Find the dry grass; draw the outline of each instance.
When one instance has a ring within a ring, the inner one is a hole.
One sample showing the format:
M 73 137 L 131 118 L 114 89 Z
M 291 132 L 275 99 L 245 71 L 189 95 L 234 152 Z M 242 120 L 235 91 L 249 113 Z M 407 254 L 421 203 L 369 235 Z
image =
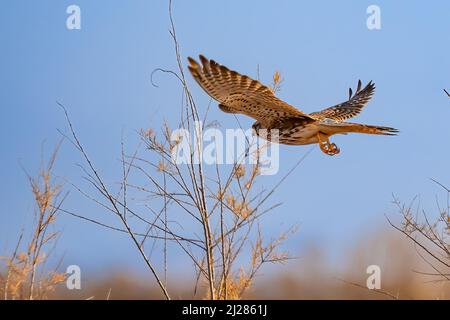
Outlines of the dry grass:
M 11 256 L 7 257 L 1 257 L 6 266 L 4 270 L 0 275 L 0 294 L 5 300 L 12 299 L 45 299 L 54 290 L 55 286 L 65 280 L 65 274 L 57 272 L 56 269 L 48 271 L 46 269 L 46 262 L 57 240 L 58 232 L 53 230 L 53 226 L 57 217 L 60 205 L 64 199 L 61 195 L 61 186 L 55 180 L 53 176 L 53 168 L 59 148 L 58 144 L 46 166 L 42 166 L 39 175 L 35 178 L 27 174 L 31 190 L 35 200 L 35 216 L 34 220 L 33 231 L 29 237 L 29 241 L 24 244 L 24 232 L 22 231 L 17 242 L 15 249 Z
M 354 236 L 354 241 L 350 242 L 347 250 L 340 250 L 340 257 L 338 263 L 331 257 L 328 245 L 319 241 L 306 247 L 302 246 L 301 251 L 294 252 L 299 258 L 282 267 L 275 266 L 264 269 L 250 285 L 250 289 L 243 295 L 242 299 L 433 299 L 450 299 L 450 282 L 436 282 L 416 272 L 427 266 L 417 254 L 412 243 L 407 241 L 402 234 L 385 225 L 378 228 L 369 227 Z M 91 275 L 91 280 L 79 292 L 69 291 L 62 288 L 53 294 L 51 298 L 74 299 L 82 299 L 93 296 L 99 299 L 104 299 L 111 288 L 111 299 L 157 299 L 161 297 L 160 290 L 150 281 L 142 281 L 146 274 L 116 270 L 116 272 L 110 271 L 106 274 Z M 173 284 L 170 288 L 171 295 L 180 299 L 197 299 L 207 296 L 206 285 L 195 296 L 192 290 L 192 280 L 183 273 L 178 276 L 172 275 L 170 280 Z M 381 290 L 370 290 L 365 286 L 367 277 L 366 267 L 374 263 L 381 267 Z M 248 285 L 245 281 L 246 276 L 239 277 L 240 271 L 238 267 L 234 280 L 237 284 L 229 280 L 228 287 L 229 300 L 239 295 L 239 288 Z

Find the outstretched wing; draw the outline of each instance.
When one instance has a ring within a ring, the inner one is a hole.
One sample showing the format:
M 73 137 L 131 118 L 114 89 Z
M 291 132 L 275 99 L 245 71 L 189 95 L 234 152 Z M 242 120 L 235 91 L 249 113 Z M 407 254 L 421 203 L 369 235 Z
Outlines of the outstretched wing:
M 340 104 L 333 106 L 318 112 L 312 113 L 309 115 L 319 120 L 328 119 L 340 122 L 348 119 L 354 117 L 360 113 L 365 105 L 366 105 L 373 95 L 375 90 L 375 85 L 371 80 L 361 91 L 361 82 L 359 79 L 357 89 L 354 95 L 352 97 L 352 88 L 349 89 L 349 100 Z
M 229 113 L 238 113 L 247 115 L 255 119 L 267 127 L 275 121 L 285 118 L 298 118 L 308 122 L 316 121 L 313 118 L 274 96 L 273 92 L 267 87 L 245 75 L 242 75 L 235 71 L 230 70 L 226 67 L 204 57 L 200 54 L 201 65 L 189 56 L 188 60 L 190 64 L 188 67 L 192 75 L 199 85 L 213 98 L 219 102 L 220 109 Z

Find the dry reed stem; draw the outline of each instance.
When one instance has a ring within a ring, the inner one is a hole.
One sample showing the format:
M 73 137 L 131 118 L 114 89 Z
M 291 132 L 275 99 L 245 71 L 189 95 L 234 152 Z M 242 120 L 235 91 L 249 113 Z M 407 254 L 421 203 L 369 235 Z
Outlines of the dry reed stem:
M 287 232 L 263 245 L 261 231 L 256 229 L 260 217 L 278 205 L 262 208 L 265 203 L 278 187 L 303 160 L 305 156 L 270 190 L 256 191 L 260 168 L 259 162 L 255 165 L 245 164 L 251 146 L 249 140 L 245 151 L 231 168 L 205 168 L 200 153 L 196 154 L 195 149 L 201 150 L 203 143 L 201 135 L 190 141 L 191 150 L 188 164 L 178 164 L 171 155 L 180 142 L 171 140 L 172 131 L 168 123 L 164 123 L 159 134 L 154 129 L 142 129 L 139 133 L 147 154 L 140 155 L 138 149 L 130 156 L 125 155 L 123 139 L 121 147 L 121 180 L 118 192 L 114 193 L 108 188 L 79 140 L 64 106 L 60 105 L 64 111 L 71 135 L 68 139 L 80 153 L 88 168 L 81 167 L 85 180 L 92 189 L 92 193 L 77 185 L 71 184 L 80 194 L 119 218 L 124 228 L 115 227 L 66 209 L 63 212 L 112 230 L 126 233 L 131 237 L 158 284 L 165 297 L 169 299 L 167 288 L 169 272 L 168 249 L 179 248 L 193 264 L 197 275 L 194 286 L 195 294 L 199 284 L 205 284 L 207 289 L 206 299 L 240 299 L 253 282 L 255 276 L 264 264 L 287 261 L 288 257 L 284 252 L 278 253 L 277 249 L 286 238 Z M 172 12 L 172 1 L 169 1 L 170 34 L 174 45 L 177 72 L 158 68 L 152 74 L 158 71 L 174 76 L 179 84 L 183 94 L 179 123 L 177 127 L 192 132 L 196 132 L 195 121 L 203 120 L 203 129 L 207 120 L 207 113 L 201 118 L 186 80 Z M 163 282 L 145 253 L 147 238 L 162 243 Z M 281 78 L 278 72 L 274 76 L 274 91 L 279 90 Z M 130 182 L 130 171 L 139 175 L 140 183 Z M 146 204 L 137 210 L 131 199 L 139 199 Z M 238 264 L 239 257 L 248 260 L 248 269 Z M 145 228 L 145 232 L 136 232 L 138 228 Z M 182 227 L 188 220 L 189 228 Z
M 56 182 L 53 176 L 53 169 L 60 146 L 58 143 L 46 166 L 42 165 L 39 173 L 37 177 L 27 176 L 35 202 L 35 215 L 33 231 L 27 244 L 23 244 L 24 236 L 24 231 L 21 232 L 14 251 L 10 257 L 2 257 L 6 264 L 6 276 L 0 279 L 0 292 L 5 300 L 12 299 L 45 299 L 54 289 L 57 284 L 65 281 L 66 275 L 55 270 L 46 271 L 45 266 L 48 256 L 44 251 L 47 250 L 49 255 L 51 252 L 51 246 L 56 244 L 58 233 L 50 230 L 56 221 L 60 206 L 66 197 L 61 195 L 61 190 L 62 186 Z

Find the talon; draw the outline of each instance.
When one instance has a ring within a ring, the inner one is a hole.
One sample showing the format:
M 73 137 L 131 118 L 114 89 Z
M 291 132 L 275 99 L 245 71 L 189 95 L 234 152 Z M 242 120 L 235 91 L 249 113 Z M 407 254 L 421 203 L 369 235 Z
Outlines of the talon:
M 340 153 L 340 150 L 335 143 L 331 143 L 330 146 L 331 147 L 330 150 L 330 155 L 335 155 Z
M 332 143 L 331 146 L 332 151 L 336 153 L 339 153 L 340 150 L 335 143 Z
M 330 143 L 330 142 L 327 136 L 325 136 L 325 141 L 322 141 L 322 138 L 320 132 L 317 136 L 318 138 L 320 149 L 326 154 L 332 156 L 340 153 L 340 150 L 335 143 Z

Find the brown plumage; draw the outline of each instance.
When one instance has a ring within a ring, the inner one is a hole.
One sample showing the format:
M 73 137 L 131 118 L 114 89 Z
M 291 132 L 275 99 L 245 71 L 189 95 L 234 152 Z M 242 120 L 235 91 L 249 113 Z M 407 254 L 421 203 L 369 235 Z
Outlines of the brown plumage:
M 334 134 L 361 133 L 383 135 L 395 135 L 398 131 L 394 128 L 345 122 L 343 121 L 358 115 L 373 95 L 376 86 L 370 81 L 362 90 L 360 80 L 353 96 L 350 88 L 349 100 L 340 104 L 309 114 L 303 112 L 276 97 L 270 88 L 247 76 L 242 75 L 200 55 L 200 63 L 189 57 L 189 70 L 196 81 L 210 96 L 219 102 L 219 107 L 223 112 L 244 114 L 257 120 L 252 126 L 257 134 L 269 140 L 290 145 L 300 145 L 318 143 L 324 153 L 331 155 L 339 153 L 339 149 L 334 143 L 330 143 L 328 138 Z

